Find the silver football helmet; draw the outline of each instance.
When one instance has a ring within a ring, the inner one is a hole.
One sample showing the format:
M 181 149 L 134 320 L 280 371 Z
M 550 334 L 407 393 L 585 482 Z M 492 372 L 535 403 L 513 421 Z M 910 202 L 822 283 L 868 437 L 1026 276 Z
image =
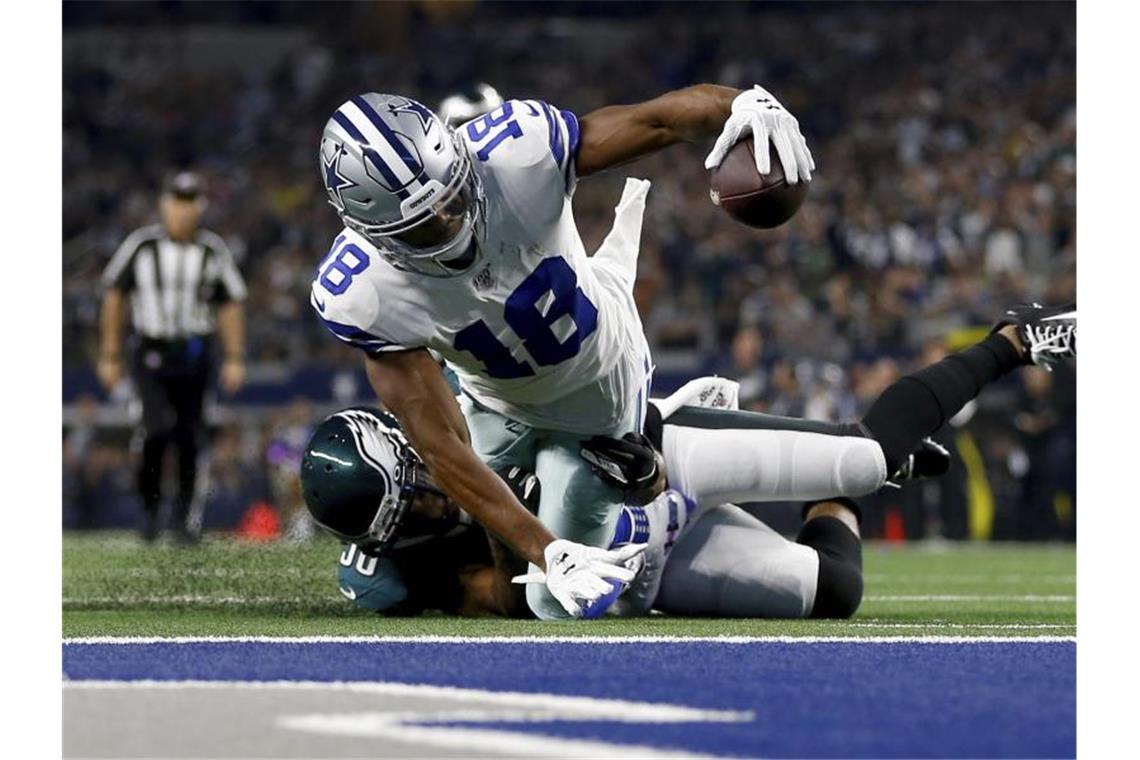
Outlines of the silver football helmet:
M 438 111 L 440 118 L 453 128 L 502 106 L 504 102 L 503 98 L 494 87 L 485 83 L 480 83 L 471 90 L 454 94 L 447 97 L 441 102 Z
M 346 226 L 371 240 L 385 259 L 398 268 L 432 276 L 455 276 L 474 264 L 474 243 L 482 223 L 484 201 L 481 185 L 463 141 L 424 105 L 402 96 L 370 93 L 353 97 L 340 106 L 325 125 L 320 148 L 322 179 L 330 201 Z

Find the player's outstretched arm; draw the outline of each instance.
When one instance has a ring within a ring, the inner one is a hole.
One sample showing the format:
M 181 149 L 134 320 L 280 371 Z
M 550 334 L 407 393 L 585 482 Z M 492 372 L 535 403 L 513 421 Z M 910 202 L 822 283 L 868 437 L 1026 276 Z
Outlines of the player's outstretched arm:
M 480 460 L 471 447 L 465 422 L 441 369 L 426 348 L 373 355 L 366 359 L 367 374 L 374 389 L 388 408 L 398 419 L 405 434 L 422 459 L 439 488 L 459 504 L 487 530 L 497 536 L 520 556 L 540 566 L 545 566 L 543 549 L 556 539 L 517 499 L 506 484 Z
M 667 93 L 655 99 L 634 105 L 609 106 L 587 114 L 580 122 L 581 135 L 576 164 L 577 176 L 586 176 L 630 161 L 678 142 L 693 142 L 718 136 L 704 164 L 709 170 L 717 167 L 737 142 L 751 135 L 755 143 L 753 152 L 758 174 L 765 175 L 772 171 L 768 142 L 773 144 L 788 184 L 796 184 L 799 180 L 810 181 L 815 164 L 795 117 L 769 92 L 758 85 L 744 91 L 712 84 L 701 84 Z
M 666 93 L 651 100 L 636 104 L 607 106 L 585 115 L 580 121 L 581 136 L 576 163 L 577 176 L 587 176 L 631 161 L 679 142 L 693 142 L 713 137 L 720 133 L 731 113 L 732 103 L 740 91 L 733 88 L 710 84 L 701 84 Z

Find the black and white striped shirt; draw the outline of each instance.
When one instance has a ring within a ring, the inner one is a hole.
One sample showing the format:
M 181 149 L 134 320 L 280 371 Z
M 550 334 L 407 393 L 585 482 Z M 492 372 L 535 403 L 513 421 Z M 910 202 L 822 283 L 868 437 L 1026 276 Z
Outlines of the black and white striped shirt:
M 212 333 L 214 329 L 212 306 L 234 300 L 244 300 L 246 293 L 244 282 L 223 239 L 209 230 L 199 229 L 190 243 L 171 240 L 160 224 L 136 229 L 121 244 L 103 273 L 102 282 L 105 287 L 118 289 L 131 296 L 134 329 L 140 335 L 150 338 L 171 340 Z

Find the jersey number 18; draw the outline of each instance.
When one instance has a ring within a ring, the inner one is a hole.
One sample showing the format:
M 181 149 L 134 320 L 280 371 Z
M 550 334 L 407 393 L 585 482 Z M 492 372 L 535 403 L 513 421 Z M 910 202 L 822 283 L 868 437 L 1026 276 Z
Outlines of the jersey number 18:
M 583 342 L 597 329 L 597 310 L 577 284 L 576 273 L 562 257 L 551 257 L 543 260 L 529 276 L 521 282 L 505 301 L 504 318 L 508 325 L 521 339 L 526 350 L 540 366 L 552 366 L 578 355 Z M 515 359 L 508 348 L 497 338 L 484 321 L 478 320 L 455 334 L 454 346 L 457 350 L 468 351 L 485 366 L 487 375 L 494 378 L 507 379 L 533 376 L 535 372 L 528 362 Z M 572 321 L 575 330 L 561 341 L 552 328 L 564 318 Z M 554 297 L 544 312 L 538 304 L 547 300 L 549 293 Z

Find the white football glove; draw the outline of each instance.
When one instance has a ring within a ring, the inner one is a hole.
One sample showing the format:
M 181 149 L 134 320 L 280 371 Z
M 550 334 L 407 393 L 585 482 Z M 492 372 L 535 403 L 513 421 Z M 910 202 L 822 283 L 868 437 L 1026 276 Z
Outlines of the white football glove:
M 587 546 L 562 539 L 557 539 L 546 546 L 544 553 L 546 564 L 546 572 L 538 571 L 514 577 L 511 582 L 522 584 L 544 583 L 549 591 L 572 617 L 582 617 L 582 602 L 592 603 L 612 590 L 610 579 L 628 583 L 637 575 L 634 569 L 627 568 L 624 564 L 645 550 L 646 544 L 629 544 L 610 550 Z
M 705 168 L 710 170 L 719 166 L 727 153 L 741 138 L 751 133 L 755 139 L 754 152 L 758 174 L 765 175 L 771 171 L 768 143 L 769 138 L 775 147 L 788 184 L 796 184 L 799 180 L 810 181 L 815 164 L 798 124 L 798 120 L 780 104 L 778 100 L 762 87 L 755 85 L 753 89 L 744 91 L 733 100 L 731 114 L 705 162 Z

